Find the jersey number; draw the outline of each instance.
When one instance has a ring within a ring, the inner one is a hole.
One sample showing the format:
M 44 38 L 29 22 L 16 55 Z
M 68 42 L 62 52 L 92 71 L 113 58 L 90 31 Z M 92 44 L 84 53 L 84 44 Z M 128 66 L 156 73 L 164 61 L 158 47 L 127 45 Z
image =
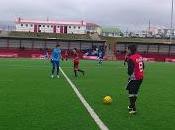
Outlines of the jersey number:
M 143 72 L 143 62 L 139 62 L 139 68 L 140 72 Z

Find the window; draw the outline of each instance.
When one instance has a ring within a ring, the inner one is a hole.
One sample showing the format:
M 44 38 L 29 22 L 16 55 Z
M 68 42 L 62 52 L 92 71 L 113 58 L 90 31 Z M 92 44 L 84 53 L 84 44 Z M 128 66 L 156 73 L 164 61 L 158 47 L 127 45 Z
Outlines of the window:
M 74 29 L 76 29 L 76 26 L 74 26 Z
M 32 23 L 30 26 L 33 27 Z
M 53 25 L 51 25 L 51 28 L 53 28 Z
M 45 25 L 42 26 L 45 27 Z
M 23 24 L 20 25 L 23 26 Z
M 46 26 L 49 28 L 49 25 Z
M 26 24 L 26 27 L 28 27 L 28 24 Z
M 71 28 L 71 26 L 68 27 Z
M 80 26 L 77 28 L 80 29 Z
M 58 29 L 60 26 L 57 26 Z
M 41 25 L 38 26 L 41 27 Z

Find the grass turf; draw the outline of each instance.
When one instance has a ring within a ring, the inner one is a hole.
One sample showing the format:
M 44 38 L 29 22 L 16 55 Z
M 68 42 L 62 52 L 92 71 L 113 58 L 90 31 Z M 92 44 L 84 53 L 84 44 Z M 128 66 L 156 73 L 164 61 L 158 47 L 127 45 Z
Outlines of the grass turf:
M 46 61 L 40 60 L 18 59 L 0 59 L 0 70 L 1 74 L 0 83 L 0 129 L 5 130 L 69 130 L 67 129 L 76 130 L 98 130 L 98 128 L 85 109 L 78 99 L 69 85 L 63 76 L 59 79 L 49 79 L 50 69 L 50 64 Z M 82 94 L 87 100 L 89 104 L 93 107 L 95 111 L 104 122 L 108 126 L 110 130 L 114 130 L 118 129 L 123 130 L 152 130 L 157 129 L 162 130 L 167 129 L 169 130 L 174 129 L 175 116 L 174 101 L 175 98 L 174 71 L 175 64 L 161 63 L 146 63 L 145 78 L 141 88 L 137 104 L 138 108 L 138 115 L 130 116 L 127 110 L 128 100 L 125 88 L 127 78 L 126 69 L 121 62 L 105 62 L 102 66 L 98 66 L 95 61 L 81 61 L 81 68 L 85 70 L 87 74 L 83 77 L 80 73 L 79 78 L 75 78 L 72 71 L 72 66 L 70 61 L 66 62 L 62 62 L 63 69 L 68 76 L 76 85 Z M 109 106 L 102 103 L 102 98 L 107 95 L 111 95 L 113 99 L 113 103 Z

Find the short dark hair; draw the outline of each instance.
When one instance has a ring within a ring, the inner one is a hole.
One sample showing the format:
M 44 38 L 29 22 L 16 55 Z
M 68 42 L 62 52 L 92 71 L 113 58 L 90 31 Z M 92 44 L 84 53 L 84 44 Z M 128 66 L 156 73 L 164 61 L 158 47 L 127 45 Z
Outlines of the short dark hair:
M 137 49 L 137 46 L 133 44 L 134 45 L 129 45 L 128 48 L 128 50 L 130 50 L 132 54 L 136 53 Z
M 59 43 L 58 45 L 57 43 L 56 47 L 60 47 Z

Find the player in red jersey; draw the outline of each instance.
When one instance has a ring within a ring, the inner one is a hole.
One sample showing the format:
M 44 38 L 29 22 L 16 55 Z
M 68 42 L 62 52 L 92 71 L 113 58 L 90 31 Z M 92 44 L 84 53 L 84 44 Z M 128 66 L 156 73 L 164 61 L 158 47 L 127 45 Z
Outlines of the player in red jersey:
M 126 51 L 124 62 L 124 66 L 125 66 L 128 60 L 129 55 Z
M 127 61 L 128 65 L 128 72 L 129 78 L 127 88 L 129 94 L 129 98 L 130 104 L 128 107 L 130 115 L 131 114 L 135 114 L 136 112 L 136 104 L 137 96 L 138 92 L 143 80 L 144 76 L 144 65 L 143 58 L 139 53 L 138 55 L 136 45 L 130 45 L 129 47 L 128 45 L 128 50 L 129 56 Z
M 66 50 L 64 56 L 64 58 L 67 62 L 68 58 L 68 50 Z
M 79 76 L 77 75 L 77 71 L 82 73 L 84 76 L 85 73 L 86 72 L 80 69 L 79 68 L 80 59 L 78 55 L 77 50 L 78 49 L 74 48 L 73 53 L 73 59 L 74 71 L 75 77 Z

